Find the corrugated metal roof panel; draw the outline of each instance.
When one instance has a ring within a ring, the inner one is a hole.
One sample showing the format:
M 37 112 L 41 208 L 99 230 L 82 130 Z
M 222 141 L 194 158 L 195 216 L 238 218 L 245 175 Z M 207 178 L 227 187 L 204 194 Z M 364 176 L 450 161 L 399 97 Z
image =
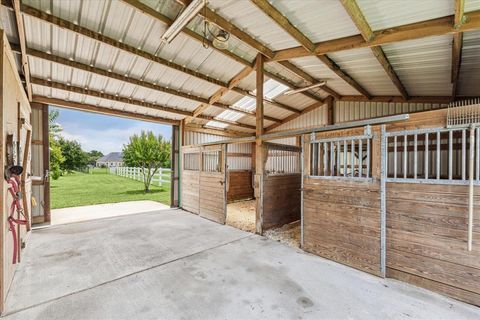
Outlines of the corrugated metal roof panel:
M 480 0 L 465 0 L 464 9 L 465 12 L 468 12 L 480 10 Z
M 298 110 L 302 110 L 313 104 L 317 101 L 304 95 L 297 94 L 295 95 L 280 95 L 275 98 L 275 101 L 292 107 Z
M 271 1 L 271 3 L 278 9 L 305 35 L 314 43 L 334 39 L 345 37 L 360 33 L 339 1 L 326 0 L 306 1 L 278 0 Z
M 17 35 L 18 33 L 16 24 L 16 20 L 14 12 L 3 6 L 0 6 L 0 28 L 2 28 L 5 32 L 10 43 L 19 43 L 19 41 Z
M 452 35 L 443 35 L 389 44 L 382 47 L 393 68 L 396 72 L 410 96 L 450 96 L 453 88 L 450 82 L 451 66 L 451 57 Z
M 310 112 L 304 114 L 291 121 L 288 122 L 272 130 L 272 132 L 290 130 L 321 126 L 326 124 L 327 116 L 327 110 L 326 106 L 322 106 Z
M 316 57 L 310 56 L 312 57 L 307 57 L 292 59 L 291 62 L 305 71 L 311 75 L 315 78 L 319 80 L 327 80 L 327 85 L 341 95 L 356 95 L 360 94 L 347 83 L 326 66 Z
M 273 50 L 278 50 L 298 46 L 298 42 L 287 33 L 265 14 L 249 1 L 225 0 L 210 0 L 208 4 L 209 7 L 214 9 L 219 15 L 225 18 L 235 25 L 240 27 L 243 31 L 252 36 Z
M 432 19 L 450 15 L 454 13 L 454 1 L 422 0 L 385 1 L 371 0 L 356 0 L 361 10 L 372 30 L 379 30 L 393 27 Z
M 399 93 L 388 76 L 383 68 L 373 54 L 370 48 L 363 48 L 359 49 L 337 52 L 328 55 L 333 60 L 348 74 L 367 91 L 372 95 L 398 95 Z
M 459 81 L 457 89 L 459 95 L 468 96 L 480 96 L 480 30 L 468 32 L 463 34 L 463 43 Z

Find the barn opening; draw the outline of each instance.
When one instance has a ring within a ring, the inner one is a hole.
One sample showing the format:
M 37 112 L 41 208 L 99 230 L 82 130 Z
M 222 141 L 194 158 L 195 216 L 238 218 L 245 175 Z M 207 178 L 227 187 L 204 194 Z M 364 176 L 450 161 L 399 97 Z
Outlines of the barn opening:
M 480 7 L 477 1 L 367 1 L 264 1 L 180 0 L 146 1 L 122 0 L 100 1 L 2 0 L 0 34 L 2 162 L 0 168 L 4 181 L 0 186 L 3 202 L 0 235 L 0 311 L 8 317 L 64 319 L 68 317 L 113 318 L 348 318 L 355 317 L 376 318 L 480 318 L 479 149 Z M 42 205 L 48 197 L 45 145 L 38 159 L 31 154 L 46 130 L 37 123 L 49 104 L 172 125 L 174 141 L 172 209 L 160 214 L 146 214 L 40 229 L 31 228 L 32 218 L 45 221 L 48 212 L 34 212 L 32 198 Z M 249 234 L 235 227 L 235 206 L 243 206 L 241 217 L 248 220 Z M 207 298 L 201 303 L 192 303 L 199 294 Z M 280 239 L 297 249 L 270 239 Z

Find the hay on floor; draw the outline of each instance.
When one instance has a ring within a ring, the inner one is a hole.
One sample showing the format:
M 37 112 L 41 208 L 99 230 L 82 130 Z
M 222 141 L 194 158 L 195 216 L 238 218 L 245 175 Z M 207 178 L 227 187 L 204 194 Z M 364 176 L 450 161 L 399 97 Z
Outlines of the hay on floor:
M 300 246 L 301 231 L 300 226 L 300 220 L 292 223 L 285 225 L 279 228 L 271 229 L 264 232 L 264 236 L 270 239 L 278 241 L 286 244 L 290 246 L 299 248 Z
M 256 200 L 249 200 L 247 201 L 242 201 L 231 203 L 227 205 L 227 211 L 226 224 L 245 231 L 250 232 L 255 232 L 255 220 Z

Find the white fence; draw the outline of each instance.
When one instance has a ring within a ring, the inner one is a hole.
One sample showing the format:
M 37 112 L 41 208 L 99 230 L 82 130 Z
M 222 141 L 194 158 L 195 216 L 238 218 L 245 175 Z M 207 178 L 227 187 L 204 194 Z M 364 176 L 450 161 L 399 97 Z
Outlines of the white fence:
M 143 182 L 144 176 L 141 168 L 135 167 L 110 167 L 110 173 L 127 178 Z M 154 185 L 162 186 L 162 183 L 166 183 L 171 184 L 171 169 L 165 168 L 159 168 L 153 176 L 151 184 Z

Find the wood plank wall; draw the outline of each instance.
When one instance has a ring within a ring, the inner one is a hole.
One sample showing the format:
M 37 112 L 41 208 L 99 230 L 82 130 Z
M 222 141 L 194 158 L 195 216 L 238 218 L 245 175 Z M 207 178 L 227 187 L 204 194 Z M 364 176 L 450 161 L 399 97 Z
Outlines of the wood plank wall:
M 264 195 L 263 202 L 263 230 L 281 226 L 292 222 L 300 220 L 301 214 L 300 210 L 301 206 L 301 174 L 287 174 L 283 175 L 279 175 L 265 176 L 263 190 Z
M 230 202 L 239 200 L 250 199 L 254 198 L 254 190 L 252 184 L 252 171 L 248 170 L 234 171 L 236 170 L 228 170 L 228 184 L 227 201 Z
M 377 275 L 381 275 L 380 268 L 380 149 L 379 127 L 372 129 L 376 135 L 372 143 L 372 169 L 373 181 L 365 181 L 337 180 L 308 178 L 310 167 L 310 153 L 309 146 L 310 136 L 305 136 L 304 173 L 304 250 L 343 264 Z M 321 133 L 317 133 L 317 139 L 359 135 L 363 134 L 363 128 Z
M 200 172 L 198 171 L 182 170 L 182 177 L 181 188 L 182 192 L 181 197 L 181 204 L 183 209 L 190 212 L 197 214 L 199 213 L 199 204 L 200 204 L 199 200 L 200 180 Z
M 226 217 L 226 205 L 224 180 L 225 176 L 223 172 L 200 172 L 200 216 L 219 223 L 224 224 Z
M 427 185 L 400 183 L 387 183 L 387 275 L 432 290 L 440 292 L 476 305 L 480 305 L 480 220 L 477 213 L 474 223 L 473 249 L 470 253 L 467 249 L 468 202 L 468 186 L 438 185 Z M 475 207 L 478 214 L 480 202 L 480 190 L 477 186 L 475 198 Z

